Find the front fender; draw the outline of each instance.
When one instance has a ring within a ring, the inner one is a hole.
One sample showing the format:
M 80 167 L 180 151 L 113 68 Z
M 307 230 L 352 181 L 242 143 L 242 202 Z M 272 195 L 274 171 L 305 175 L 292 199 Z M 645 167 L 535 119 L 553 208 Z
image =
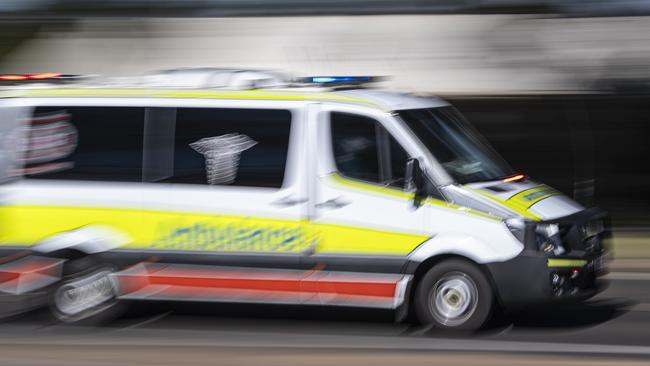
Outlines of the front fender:
M 465 257 L 479 264 L 504 261 L 515 257 L 524 249 L 522 244 L 518 243 L 514 238 L 504 238 L 496 243 L 490 243 L 470 235 L 459 233 L 445 233 L 434 236 L 419 246 L 409 255 L 409 261 L 419 263 L 423 262 L 430 258 L 442 255 L 455 255 Z

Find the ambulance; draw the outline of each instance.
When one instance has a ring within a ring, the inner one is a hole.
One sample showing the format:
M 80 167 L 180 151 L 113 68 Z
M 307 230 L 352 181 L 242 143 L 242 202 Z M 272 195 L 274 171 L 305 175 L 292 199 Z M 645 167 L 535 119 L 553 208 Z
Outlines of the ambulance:
M 588 299 L 599 291 L 605 268 L 608 216 L 598 208 L 585 208 L 558 191 L 510 167 L 452 105 L 439 98 L 369 88 L 372 77 L 322 76 L 286 81 L 278 74 L 255 70 L 181 69 L 149 75 L 138 83 L 46 83 L 46 79 L 61 80 L 65 75 L 23 76 L 35 82 L 4 88 L 0 98 L 0 292 L 17 295 L 44 293 L 52 313 L 63 323 L 102 318 L 126 300 L 186 301 L 340 306 L 393 309 L 398 320 L 409 318 L 445 330 L 476 330 L 485 324 L 498 309 L 516 309 L 523 306 Z

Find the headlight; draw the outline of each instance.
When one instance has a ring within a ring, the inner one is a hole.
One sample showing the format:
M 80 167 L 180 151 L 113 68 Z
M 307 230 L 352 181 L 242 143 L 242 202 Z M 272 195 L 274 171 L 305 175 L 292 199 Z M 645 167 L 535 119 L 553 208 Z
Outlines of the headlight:
M 555 249 L 555 244 L 553 243 L 549 240 L 540 236 L 538 238 L 538 244 L 539 242 L 538 249 L 546 253 L 552 253 Z
M 540 251 L 549 254 L 559 255 L 566 252 L 562 244 L 558 224 L 538 224 L 519 218 L 512 218 L 503 221 L 513 235 L 523 244 L 531 249 Z M 528 239 L 525 233 L 530 229 Z
M 536 235 L 537 248 L 541 251 L 548 254 L 552 253 L 556 255 L 564 254 L 565 250 L 563 247 L 559 231 L 559 226 L 556 224 L 541 224 L 537 226 L 535 231 Z
M 505 224 L 513 235 L 523 244 L 525 244 L 525 240 L 526 224 L 524 220 L 520 218 L 511 218 L 504 221 Z

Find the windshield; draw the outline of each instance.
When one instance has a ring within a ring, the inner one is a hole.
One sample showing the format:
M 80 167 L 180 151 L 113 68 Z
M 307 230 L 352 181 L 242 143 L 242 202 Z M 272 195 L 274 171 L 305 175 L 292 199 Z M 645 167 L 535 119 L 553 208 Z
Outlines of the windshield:
M 496 153 L 476 130 L 452 107 L 443 107 L 441 108 L 415 109 L 398 111 L 399 115 L 433 155 L 442 165 L 454 180 L 462 184 L 481 181 L 494 180 L 512 175 L 516 172 Z

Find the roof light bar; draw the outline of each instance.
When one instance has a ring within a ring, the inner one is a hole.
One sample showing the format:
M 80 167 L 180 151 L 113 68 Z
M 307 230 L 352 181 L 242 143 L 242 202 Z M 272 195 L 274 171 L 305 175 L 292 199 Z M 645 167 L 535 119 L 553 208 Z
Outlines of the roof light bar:
M 63 76 L 63 74 L 59 73 L 41 73 L 37 74 L 32 74 L 27 76 L 28 79 L 34 80 L 38 80 L 56 78 Z
M 311 84 L 324 84 L 328 85 L 345 84 L 355 84 L 355 85 L 373 82 L 381 81 L 383 79 L 380 77 L 366 76 L 311 76 L 300 79 L 300 81 L 304 83 Z
M 28 80 L 28 76 L 24 75 L 0 75 L 0 80 L 5 81 L 17 81 Z
M 83 75 L 71 75 L 59 73 L 48 72 L 46 73 L 20 74 L 0 74 L 0 82 L 8 82 L 8 84 L 28 84 L 32 82 L 35 83 L 61 83 L 72 82 L 87 77 Z

